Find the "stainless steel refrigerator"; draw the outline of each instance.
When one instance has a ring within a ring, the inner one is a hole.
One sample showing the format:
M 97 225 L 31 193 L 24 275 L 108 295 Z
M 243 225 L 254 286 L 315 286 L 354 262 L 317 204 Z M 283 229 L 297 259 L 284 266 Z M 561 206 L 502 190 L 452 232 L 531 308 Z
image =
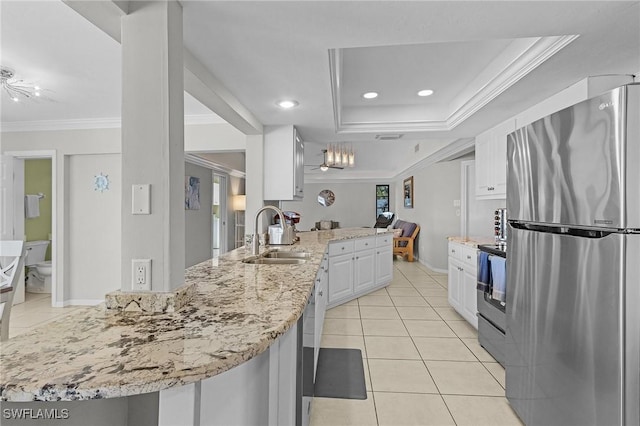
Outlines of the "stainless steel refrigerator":
M 640 85 L 627 85 L 560 111 L 517 130 L 508 137 L 507 209 L 510 215 L 507 246 L 506 393 L 510 404 L 527 425 L 639 425 L 640 418 Z

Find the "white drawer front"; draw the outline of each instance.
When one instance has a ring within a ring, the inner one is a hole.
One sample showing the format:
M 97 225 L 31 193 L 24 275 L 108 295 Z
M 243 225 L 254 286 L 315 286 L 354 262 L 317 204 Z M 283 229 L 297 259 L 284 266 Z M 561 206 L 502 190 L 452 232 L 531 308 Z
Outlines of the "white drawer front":
M 346 241 L 342 241 L 334 242 L 329 245 L 329 256 L 333 256 L 340 255 L 348 253 L 352 253 L 354 249 L 354 240 L 348 240 Z
M 477 269 L 477 249 L 473 247 L 468 246 L 464 246 L 462 252 L 462 259 L 466 264 L 475 269 Z
M 463 254 L 464 246 L 460 244 L 453 242 L 449 242 L 448 249 L 449 250 L 448 255 L 458 260 L 463 260 Z
M 387 234 L 385 235 L 381 235 L 376 237 L 376 247 L 383 247 L 390 246 L 392 243 L 393 238 L 393 234 Z
M 372 249 L 375 247 L 376 243 L 375 237 L 369 237 L 365 238 L 360 238 L 355 240 L 355 250 L 358 251 L 363 250 Z

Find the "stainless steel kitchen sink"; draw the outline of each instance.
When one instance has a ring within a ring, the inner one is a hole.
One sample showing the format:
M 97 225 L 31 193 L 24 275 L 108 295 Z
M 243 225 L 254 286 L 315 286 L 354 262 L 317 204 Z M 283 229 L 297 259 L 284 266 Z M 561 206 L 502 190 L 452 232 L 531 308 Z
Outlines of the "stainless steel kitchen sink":
M 306 259 L 302 258 L 295 258 L 287 257 L 289 258 L 275 257 L 267 257 L 260 256 L 256 257 L 245 258 L 241 261 L 244 263 L 253 264 L 301 264 L 306 262 Z
M 270 258 L 291 259 L 307 259 L 311 257 L 311 254 L 307 252 L 282 251 L 277 250 L 272 250 L 274 251 L 269 251 L 262 255 L 263 258 Z

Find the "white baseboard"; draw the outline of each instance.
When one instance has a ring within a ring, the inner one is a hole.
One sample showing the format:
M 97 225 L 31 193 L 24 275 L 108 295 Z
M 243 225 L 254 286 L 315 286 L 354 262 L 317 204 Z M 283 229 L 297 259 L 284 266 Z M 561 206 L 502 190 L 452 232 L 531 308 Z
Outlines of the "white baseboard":
M 60 307 L 80 305 L 85 305 L 93 306 L 98 305 L 104 302 L 104 299 L 70 299 L 72 300 L 67 300 L 65 301 L 61 304 L 58 303 L 53 306 Z
M 428 263 L 418 259 L 419 263 L 427 267 L 432 271 L 444 274 L 448 274 L 448 270 L 446 269 L 436 268 Z

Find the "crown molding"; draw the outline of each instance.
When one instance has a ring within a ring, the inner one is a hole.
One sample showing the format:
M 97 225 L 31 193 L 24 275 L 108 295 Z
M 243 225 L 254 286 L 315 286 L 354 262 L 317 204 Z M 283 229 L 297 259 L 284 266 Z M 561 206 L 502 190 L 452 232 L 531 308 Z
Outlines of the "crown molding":
M 220 173 L 224 173 L 232 176 L 242 178 L 246 178 L 246 173 L 238 170 L 236 170 L 197 156 L 197 155 L 185 153 L 184 158 L 185 162 L 207 168 Z
M 305 184 L 332 184 L 339 183 L 337 184 L 348 183 L 365 183 L 388 184 L 393 184 L 394 176 L 362 177 L 351 177 L 347 176 L 343 178 L 338 178 L 334 177 L 326 178 L 311 179 L 309 175 L 305 175 Z
M 447 124 L 451 130 L 459 125 L 495 98 L 504 92 L 566 46 L 579 37 L 579 35 L 564 35 L 566 36 L 543 37 L 538 38 L 531 46 L 524 51 L 499 73 L 492 79 L 478 92 L 473 95 L 458 109 L 451 114 L 447 119 Z
M 94 129 L 121 128 L 121 119 L 118 117 L 110 118 L 81 119 L 65 120 L 52 120 L 30 121 L 10 122 L 0 123 L 0 132 L 18 132 L 41 131 L 75 130 Z M 226 124 L 226 121 L 212 114 L 198 114 L 194 115 L 185 115 L 184 120 L 184 125 L 222 124 Z
M 108 128 L 121 128 L 121 121 L 119 117 L 113 117 L 111 118 L 87 119 L 59 120 L 25 121 L 15 122 L 6 122 L 0 124 L 0 132 L 18 132 L 41 131 L 74 130 Z
M 432 131 L 448 131 L 452 130 L 508 89 L 574 40 L 580 36 L 576 35 L 562 35 L 564 36 L 540 37 L 525 49 L 504 68 L 492 78 L 478 91 L 469 95 L 466 101 L 457 109 L 451 112 L 445 120 L 387 121 L 363 122 L 345 122 L 342 117 L 341 98 L 341 49 L 334 49 L 329 51 L 329 59 L 335 126 L 337 134 L 355 134 L 377 132 L 409 132 Z

